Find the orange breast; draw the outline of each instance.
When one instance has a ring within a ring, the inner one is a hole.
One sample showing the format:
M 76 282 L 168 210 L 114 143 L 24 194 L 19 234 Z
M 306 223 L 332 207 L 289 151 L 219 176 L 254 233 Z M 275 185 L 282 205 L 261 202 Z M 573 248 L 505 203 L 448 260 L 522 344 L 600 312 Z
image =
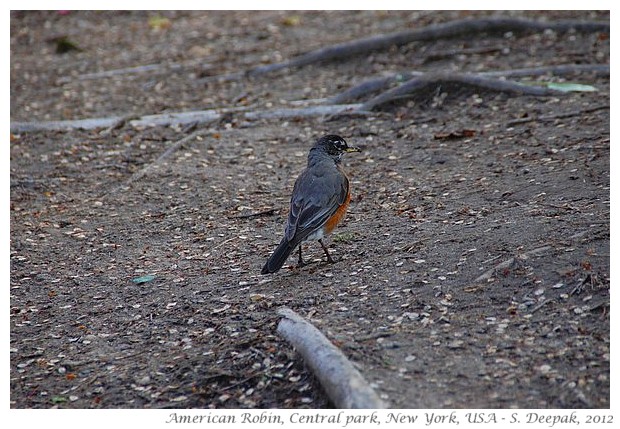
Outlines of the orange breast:
M 337 226 L 344 216 L 347 210 L 351 198 L 349 192 L 344 202 L 339 207 L 333 215 L 329 218 L 325 224 L 324 231 L 325 229 L 325 234 L 331 233 L 333 229 Z

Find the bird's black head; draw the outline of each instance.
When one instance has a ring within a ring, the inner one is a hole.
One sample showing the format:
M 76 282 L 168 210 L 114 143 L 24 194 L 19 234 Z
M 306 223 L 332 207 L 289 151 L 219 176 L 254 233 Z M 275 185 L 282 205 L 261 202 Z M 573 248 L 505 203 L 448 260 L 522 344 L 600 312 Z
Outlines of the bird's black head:
M 315 147 L 320 149 L 324 151 L 339 161 L 343 154 L 349 152 L 361 152 L 360 148 L 348 146 L 347 142 L 341 137 L 337 135 L 326 135 L 317 140 Z

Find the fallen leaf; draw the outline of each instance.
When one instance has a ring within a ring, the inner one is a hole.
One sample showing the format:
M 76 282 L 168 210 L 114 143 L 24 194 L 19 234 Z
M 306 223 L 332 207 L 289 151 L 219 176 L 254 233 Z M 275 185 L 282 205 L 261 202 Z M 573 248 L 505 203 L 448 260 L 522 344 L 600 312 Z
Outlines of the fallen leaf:
M 151 275 L 146 275 L 144 276 L 143 276 L 132 279 L 132 282 L 139 284 L 149 282 L 155 279 L 155 276 Z
M 300 24 L 301 20 L 301 18 L 297 15 L 294 15 L 283 18 L 281 22 L 285 26 L 296 26 Z
M 592 86 L 583 84 L 566 82 L 562 83 L 556 82 L 530 81 L 523 81 L 522 84 L 535 87 L 546 87 L 557 91 L 566 92 L 594 92 L 599 90 Z
M 150 17 L 148 23 L 151 28 L 155 30 L 165 30 L 171 27 L 171 21 L 167 18 L 159 16 Z
M 546 84 L 548 88 L 553 89 L 564 92 L 595 92 L 599 90 L 593 86 L 575 83 L 555 83 L 551 82 Z

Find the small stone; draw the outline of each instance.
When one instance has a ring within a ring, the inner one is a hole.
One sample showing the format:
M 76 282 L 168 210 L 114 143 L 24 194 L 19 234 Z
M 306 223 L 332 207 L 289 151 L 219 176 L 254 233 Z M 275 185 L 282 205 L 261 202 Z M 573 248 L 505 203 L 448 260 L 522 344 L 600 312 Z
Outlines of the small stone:
M 551 366 L 547 364 L 543 364 L 538 368 L 539 370 L 542 374 L 546 374 L 550 372 L 551 370 Z

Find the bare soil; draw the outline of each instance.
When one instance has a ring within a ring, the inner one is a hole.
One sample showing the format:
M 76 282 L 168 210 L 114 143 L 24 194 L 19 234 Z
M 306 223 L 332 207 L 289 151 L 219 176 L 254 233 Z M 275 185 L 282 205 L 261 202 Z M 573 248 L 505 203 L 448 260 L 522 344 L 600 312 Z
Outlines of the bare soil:
M 286 305 L 310 320 L 342 349 L 390 406 L 408 408 L 608 408 L 610 404 L 610 138 L 608 77 L 585 74 L 568 79 L 599 89 L 553 97 L 522 97 L 462 91 L 439 94 L 426 103 L 403 102 L 368 117 L 311 118 L 245 121 L 234 116 L 196 128 L 206 131 L 161 162 L 154 163 L 168 147 L 194 130 L 182 127 L 123 127 L 113 130 L 24 133 L 11 137 L 10 407 L 14 408 L 319 408 L 333 406 L 295 352 L 277 333 L 277 308 Z M 387 71 L 484 71 L 558 64 L 609 63 L 609 39 L 603 34 L 557 33 L 509 34 L 416 43 L 346 61 L 282 71 L 258 78 L 218 82 L 203 79 L 284 59 L 330 44 L 472 16 L 509 15 L 545 19 L 609 19 L 608 12 L 345 12 L 227 12 L 99 12 L 13 12 L 11 16 L 11 121 L 42 121 L 236 107 L 257 110 L 291 106 L 294 101 L 327 97 Z M 355 193 L 347 218 L 328 242 L 337 264 L 327 265 L 318 243 L 304 248 L 312 264 L 297 270 L 294 258 L 276 275 L 260 276 L 261 267 L 281 237 L 293 183 L 314 140 L 325 133 L 336 133 L 365 150 L 343 159 Z M 86 79 L 86 74 L 159 63 L 155 70 Z M 65 36 L 80 49 L 56 54 L 57 37 Z M 131 176 L 150 166 L 143 178 L 129 183 Z M 556 115 L 548 120 L 510 121 Z M 549 75 L 535 80 L 567 80 Z

